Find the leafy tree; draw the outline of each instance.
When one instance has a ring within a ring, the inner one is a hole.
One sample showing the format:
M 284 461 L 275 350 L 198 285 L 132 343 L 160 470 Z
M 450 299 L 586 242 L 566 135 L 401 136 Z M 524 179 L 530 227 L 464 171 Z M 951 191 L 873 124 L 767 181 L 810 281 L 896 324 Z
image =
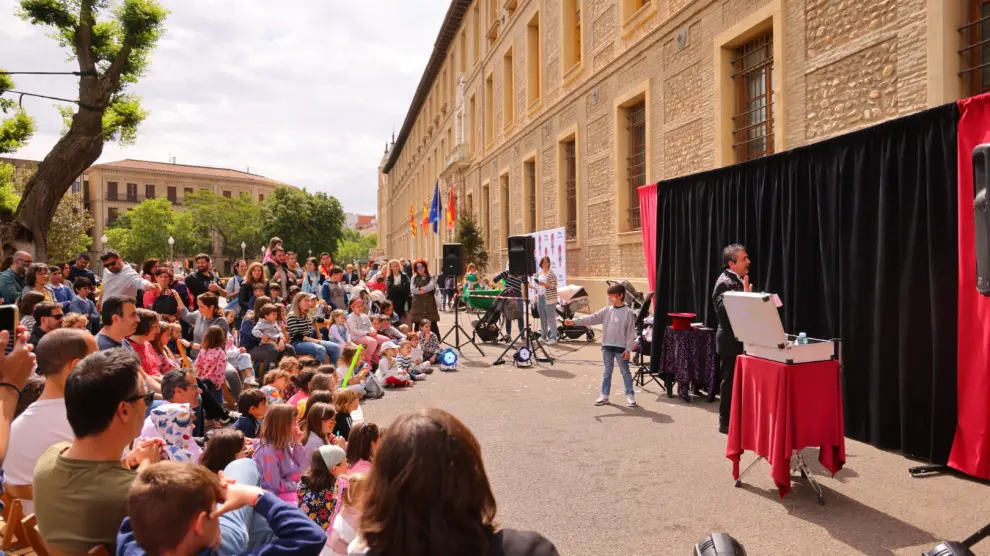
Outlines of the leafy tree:
M 362 236 L 359 232 L 345 228 L 343 231 L 343 239 L 334 258 L 342 264 L 346 264 L 354 261 L 368 259 L 370 249 L 377 248 L 377 234 L 371 234 Z
M 33 24 L 52 28 L 52 35 L 78 62 L 80 73 L 78 88 L 79 110 L 73 115 L 63 135 L 44 159 L 26 187 L 13 219 L 3 222 L 0 230 L 5 252 L 20 248 L 33 252 L 37 260 L 47 260 L 47 238 L 56 208 L 73 181 L 100 157 L 107 140 L 128 144 L 135 142 L 138 125 L 148 116 L 137 97 L 126 92 L 127 86 L 136 83 L 148 67 L 149 58 L 163 32 L 167 11 L 155 0 L 122 0 L 119 4 L 103 0 L 21 0 L 19 16 Z M 23 117 L 14 116 L 21 119 L 19 135 L 25 140 Z M 69 116 L 70 110 L 62 110 L 63 116 Z M 10 89 L 9 85 L 0 85 L 0 89 Z
M 19 202 L 20 198 L 13 185 L 14 169 L 12 165 L 4 163 L 0 163 L 0 217 L 8 217 L 13 215 Z
M 257 253 L 263 245 L 267 245 L 267 241 L 261 237 L 258 224 L 262 216 L 261 205 L 248 194 L 244 193 L 235 198 L 227 198 L 208 190 L 186 196 L 184 202 L 185 212 L 190 213 L 193 221 L 198 225 L 215 232 L 220 236 L 223 253 L 229 257 L 240 258 L 242 251 L 240 246 L 242 242 L 246 244 L 245 253 Z
M 469 263 L 473 263 L 479 271 L 484 272 L 487 268 L 489 254 L 486 249 L 483 237 L 474 220 L 473 215 L 465 211 L 458 221 L 457 236 L 459 242 L 463 245 L 465 260 L 465 265 Z
M 0 98 L 0 112 L 7 114 L 14 113 L 11 117 L 0 120 L 0 153 L 7 153 L 15 151 L 25 144 L 35 132 L 35 125 L 33 119 L 29 117 L 25 111 L 19 107 L 18 103 L 11 99 Z M 15 87 L 14 81 L 8 75 L 0 74 L 0 95 Z
M 328 252 L 336 258 L 337 248 L 342 236 L 344 213 L 342 207 L 337 199 L 324 193 L 311 194 L 303 190 L 287 187 L 278 188 L 262 202 L 261 221 L 260 230 L 262 241 L 266 243 L 272 236 L 281 238 L 286 249 L 296 252 L 305 257 L 311 249 L 315 255 L 321 252 Z
M 92 242 L 89 231 L 94 226 L 94 220 L 90 213 L 84 207 L 82 193 L 70 193 L 65 195 L 59 203 L 54 214 L 50 231 L 48 235 L 47 248 L 49 261 L 72 261 L 78 253 L 88 250 Z
M 108 247 L 116 249 L 128 262 L 140 263 L 149 258 L 167 259 L 170 251 L 167 240 L 171 235 L 176 241 L 174 248 L 174 254 L 192 254 L 209 249 L 209 236 L 196 228 L 191 214 L 173 210 L 170 200 L 163 198 L 145 200 L 134 208 L 121 215 L 105 233 L 108 239 Z

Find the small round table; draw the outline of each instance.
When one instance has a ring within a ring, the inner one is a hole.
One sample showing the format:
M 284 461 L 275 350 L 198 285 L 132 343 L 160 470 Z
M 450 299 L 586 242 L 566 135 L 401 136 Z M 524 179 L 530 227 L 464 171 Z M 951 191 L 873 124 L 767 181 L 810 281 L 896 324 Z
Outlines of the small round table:
M 689 391 L 692 385 L 696 391 L 700 386 L 708 392 L 707 402 L 712 402 L 715 398 L 716 365 L 715 346 L 715 330 L 703 327 L 686 330 L 676 330 L 669 326 L 666 328 L 661 350 L 660 369 L 664 376 L 671 377 L 677 384 L 678 395 L 685 401 L 690 402 Z M 667 378 L 667 397 L 673 397 L 672 381 Z

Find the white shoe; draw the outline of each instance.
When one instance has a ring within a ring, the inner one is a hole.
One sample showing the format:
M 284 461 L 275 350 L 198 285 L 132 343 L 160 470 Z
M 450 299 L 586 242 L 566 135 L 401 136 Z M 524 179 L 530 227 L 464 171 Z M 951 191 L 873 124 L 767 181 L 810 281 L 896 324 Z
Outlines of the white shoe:
M 601 406 L 606 405 L 609 403 L 608 398 L 607 396 L 602 395 L 595 401 L 594 405 L 597 406 Z
M 627 402 L 627 407 L 632 408 L 638 407 L 638 404 L 637 404 L 633 395 L 628 395 L 626 396 Z

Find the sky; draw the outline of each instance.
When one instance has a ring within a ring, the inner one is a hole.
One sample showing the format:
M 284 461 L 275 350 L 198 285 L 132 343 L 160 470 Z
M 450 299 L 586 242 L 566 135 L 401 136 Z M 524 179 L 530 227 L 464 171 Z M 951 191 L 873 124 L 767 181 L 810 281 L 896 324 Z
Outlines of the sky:
M 279 3 L 268 0 L 160 0 L 171 12 L 166 22 L 166 33 L 153 54 L 147 75 L 129 89 L 140 96 L 150 115 L 141 126 L 135 146 L 106 145 L 99 163 L 129 158 L 166 162 L 174 156 L 177 163 L 245 170 L 313 191 L 324 191 L 338 198 L 347 212 L 376 213 L 377 169 L 393 129 L 397 135 L 430 54 L 450 0 L 293 0 Z M 18 0 L 0 0 L 0 67 L 8 71 L 78 71 L 78 67 L 49 35 L 49 29 L 31 25 L 17 17 Z M 9 157 L 41 160 L 58 140 L 63 125 L 52 100 L 25 97 L 24 106 L 37 122 L 37 132 L 29 144 Z M 17 90 L 64 98 L 77 98 L 78 78 L 70 76 L 14 76 Z

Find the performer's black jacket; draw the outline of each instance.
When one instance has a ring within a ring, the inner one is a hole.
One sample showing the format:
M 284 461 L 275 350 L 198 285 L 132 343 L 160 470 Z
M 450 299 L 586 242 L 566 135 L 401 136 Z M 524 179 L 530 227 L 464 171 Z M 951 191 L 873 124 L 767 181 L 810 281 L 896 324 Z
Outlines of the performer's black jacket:
M 733 356 L 742 354 L 742 344 L 736 340 L 723 303 L 723 294 L 728 291 L 744 291 L 742 280 L 734 273 L 726 269 L 722 273 L 717 280 L 713 289 L 712 298 L 717 315 L 718 327 L 716 334 L 716 345 L 720 357 Z

